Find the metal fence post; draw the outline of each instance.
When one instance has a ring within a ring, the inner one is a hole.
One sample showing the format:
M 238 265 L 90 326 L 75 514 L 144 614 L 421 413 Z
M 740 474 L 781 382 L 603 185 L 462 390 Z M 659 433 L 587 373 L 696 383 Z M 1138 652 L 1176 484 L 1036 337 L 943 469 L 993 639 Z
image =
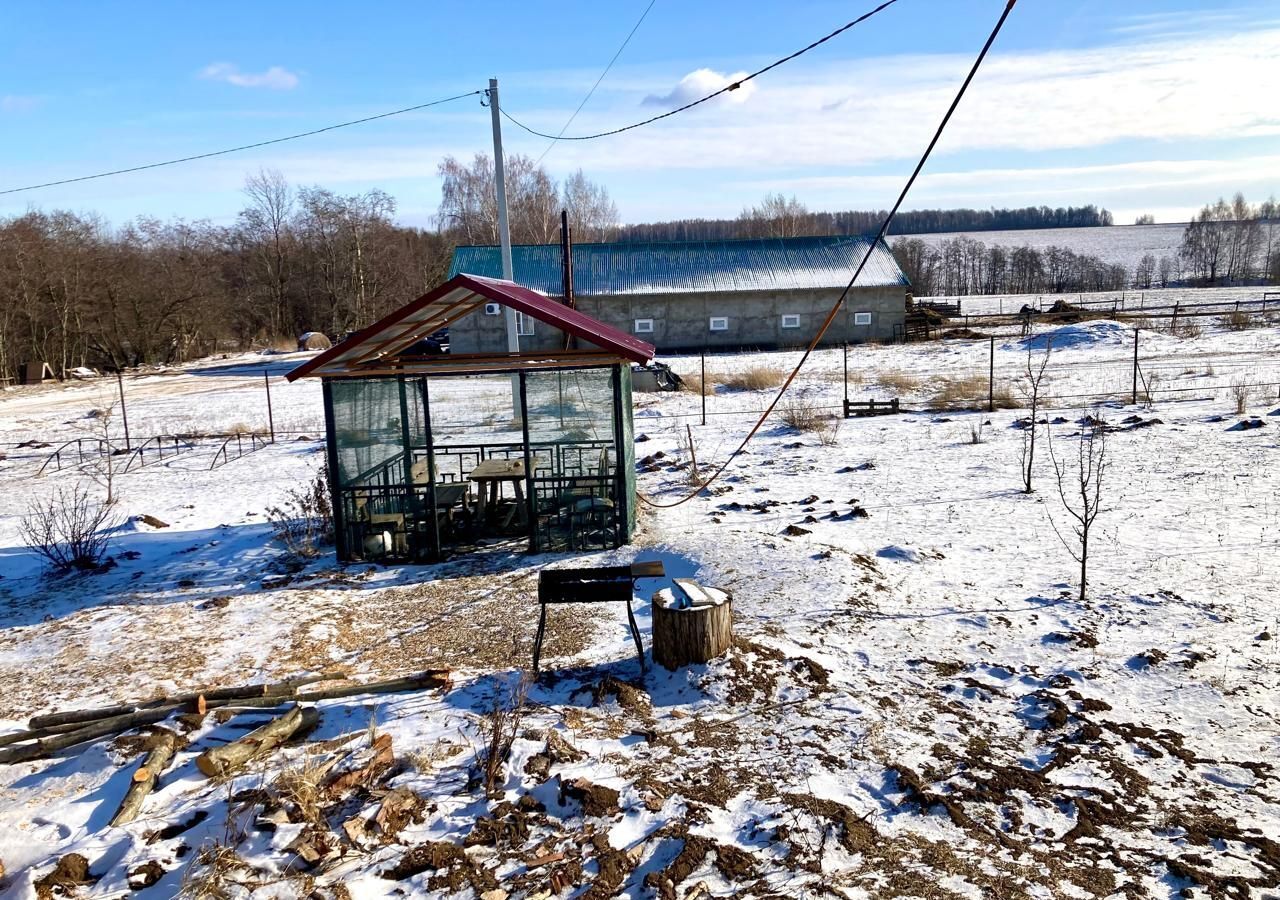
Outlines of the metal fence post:
M 129 430 L 123 385 L 122 373 L 118 369 L 117 374 L 118 386 L 125 441 L 125 449 L 127 452 L 130 448 L 130 443 Z M 110 447 L 107 451 L 110 452 Z
M 989 362 L 989 383 L 988 412 L 994 412 L 994 343 L 995 339 L 993 335 L 990 339 Z
M 843 342 L 843 389 L 844 393 L 843 400 L 843 417 L 847 418 L 849 410 L 848 360 L 848 341 Z
M 1132 393 L 1131 404 L 1137 405 L 1138 364 L 1139 328 L 1134 328 L 1134 335 L 1133 365 L 1132 380 Z
M 275 443 L 275 437 L 273 413 L 269 380 L 269 374 L 268 370 L 264 369 L 264 382 L 266 393 L 267 408 L 269 424 L 269 430 L 271 442 Z
M 701 425 L 706 426 L 706 394 L 707 390 L 706 373 L 706 351 L 705 345 L 701 352 L 701 378 L 700 383 L 701 405 Z

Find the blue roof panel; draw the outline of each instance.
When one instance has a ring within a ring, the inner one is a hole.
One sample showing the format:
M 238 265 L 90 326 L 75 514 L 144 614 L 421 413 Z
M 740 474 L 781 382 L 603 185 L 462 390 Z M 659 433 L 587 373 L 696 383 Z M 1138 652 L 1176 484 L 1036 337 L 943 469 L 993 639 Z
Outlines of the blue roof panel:
M 830 236 L 741 240 L 673 242 L 637 242 L 578 244 L 573 247 L 575 293 L 586 296 L 732 291 L 736 292 L 844 287 L 868 246 L 870 238 Z M 561 294 L 561 261 L 559 244 L 513 246 L 514 281 L 552 296 Z M 502 274 L 499 247 L 462 245 L 455 250 L 449 277 L 464 273 L 499 279 Z M 858 281 L 857 287 L 909 286 L 908 282 L 883 240 L 872 254 Z

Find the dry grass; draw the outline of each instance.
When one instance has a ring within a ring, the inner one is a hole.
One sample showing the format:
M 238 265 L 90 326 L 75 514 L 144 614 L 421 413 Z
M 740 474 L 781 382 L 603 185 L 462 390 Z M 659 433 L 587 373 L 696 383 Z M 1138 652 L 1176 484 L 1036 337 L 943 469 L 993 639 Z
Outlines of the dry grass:
M 776 366 L 756 365 L 722 377 L 721 382 L 722 386 L 729 390 L 754 391 L 766 390 L 778 387 L 784 382 L 788 373 Z
M 284 804 L 292 808 L 299 820 L 317 824 L 322 821 L 321 805 L 322 797 L 321 785 L 332 766 L 323 764 L 318 760 L 307 760 L 301 766 L 285 770 L 279 774 L 272 785 L 273 791 Z
M 988 403 L 989 385 L 988 378 L 981 375 L 969 375 L 967 376 L 945 377 L 936 383 L 927 404 L 929 409 L 941 410 L 985 409 Z M 991 398 L 996 409 L 1015 409 L 1021 406 L 1008 385 L 996 384 Z
M 899 394 L 911 393 L 919 390 L 921 383 L 919 378 L 893 370 L 875 373 L 873 377 L 874 382 L 881 387 Z
M 711 395 L 715 394 L 716 376 L 708 372 L 705 380 L 700 373 L 681 375 L 681 390 L 686 392 L 703 395 Z
M 1255 322 L 1249 312 L 1241 310 L 1235 310 L 1224 317 L 1223 323 L 1228 330 L 1239 331 L 1248 329 L 1254 326 Z
M 834 446 L 838 443 L 839 420 L 814 399 L 793 397 L 783 406 L 780 416 L 784 423 L 795 430 L 815 435 L 822 446 Z

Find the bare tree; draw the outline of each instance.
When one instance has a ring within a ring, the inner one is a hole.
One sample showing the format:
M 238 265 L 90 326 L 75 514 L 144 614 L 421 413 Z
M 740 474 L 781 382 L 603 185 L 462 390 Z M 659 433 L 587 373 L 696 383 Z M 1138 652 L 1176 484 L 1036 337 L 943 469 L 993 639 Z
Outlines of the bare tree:
M 602 185 L 595 184 L 585 177 L 580 168 L 565 180 L 561 192 L 563 206 L 568 212 L 575 240 L 583 242 L 601 242 L 611 240 L 615 237 L 619 221 L 617 208 Z
M 1023 375 L 1021 381 L 1021 388 L 1029 406 L 1029 417 L 1027 427 L 1023 430 L 1022 441 L 1021 467 L 1024 493 L 1033 493 L 1033 471 L 1042 387 L 1051 353 L 1051 338 L 1047 340 L 1037 366 L 1033 349 L 1029 346 Z
M 745 237 L 776 237 L 781 238 L 798 236 L 806 232 L 810 225 L 811 216 L 808 209 L 793 196 L 789 198 L 779 194 L 767 194 L 759 205 L 745 208 L 738 218 L 741 231 Z
M 270 331 L 278 335 L 293 325 L 289 309 L 289 287 L 294 239 L 292 224 L 295 202 L 294 193 L 282 173 L 276 170 L 260 170 L 257 174 L 248 177 L 243 191 L 251 204 L 239 214 L 240 226 L 250 238 L 251 256 L 257 280 L 266 291 L 271 319 Z
M 1102 502 L 1106 473 L 1108 469 L 1106 426 L 1095 409 L 1094 415 L 1083 418 L 1077 441 L 1075 462 L 1060 461 L 1054 453 L 1051 429 L 1047 429 L 1049 455 L 1054 468 L 1060 500 L 1070 519 L 1068 537 L 1050 515 L 1050 523 L 1059 539 L 1080 568 L 1079 602 L 1083 604 L 1087 596 L 1087 572 L 1092 528 L 1099 514 L 1103 511 Z

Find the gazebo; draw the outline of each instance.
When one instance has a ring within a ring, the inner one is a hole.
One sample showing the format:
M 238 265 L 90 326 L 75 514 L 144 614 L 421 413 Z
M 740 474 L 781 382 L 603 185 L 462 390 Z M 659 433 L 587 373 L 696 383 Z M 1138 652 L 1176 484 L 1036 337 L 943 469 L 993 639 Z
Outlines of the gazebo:
M 635 477 L 630 365 L 652 360 L 654 347 L 535 291 L 507 281 L 461 274 L 289 372 L 288 381 L 315 376 L 322 380 L 330 484 L 338 557 L 343 560 L 378 559 L 431 562 L 498 540 L 525 540 L 530 551 L 595 550 L 614 548 L 629 541 L 635 522 Z M 462 354 L 445 353 L 427 337 L 468 315 L 501 315 L 505 306 L 515 310 L 522 333 L 541 323 L 540 345 L 545 347 L 547 328 L 564 335 L 555 350 Z

